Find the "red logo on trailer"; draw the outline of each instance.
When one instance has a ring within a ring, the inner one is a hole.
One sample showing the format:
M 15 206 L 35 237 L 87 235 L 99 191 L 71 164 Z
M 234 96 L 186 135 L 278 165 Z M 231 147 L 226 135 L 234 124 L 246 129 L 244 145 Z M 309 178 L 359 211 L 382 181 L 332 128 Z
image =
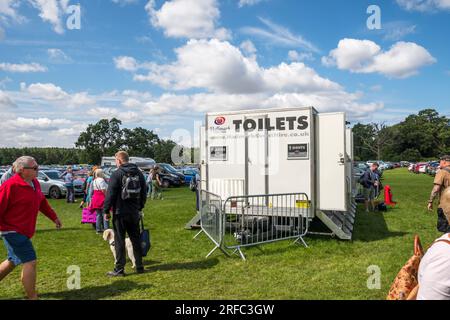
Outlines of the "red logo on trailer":
M 215 122 L 216 125 L 221 125 L 225 124 L 226 120 L 226 118 L 222 116 L 223 117 L 217 117 L 214 122 Z

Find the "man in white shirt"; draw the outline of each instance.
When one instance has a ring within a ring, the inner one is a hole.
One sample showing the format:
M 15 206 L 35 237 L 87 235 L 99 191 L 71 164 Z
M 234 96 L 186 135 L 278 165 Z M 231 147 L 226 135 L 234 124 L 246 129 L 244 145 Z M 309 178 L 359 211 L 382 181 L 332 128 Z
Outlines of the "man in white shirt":
M 435 241 L 435 242 L 427 251 L 421 261 L 418 274 L 419 288 L 417 300 L 450 300 L 450 233 L 447 233 Z M 441 205 L 447 219 L 450 224 L 450 187 L 443 192 L 441 199 Z

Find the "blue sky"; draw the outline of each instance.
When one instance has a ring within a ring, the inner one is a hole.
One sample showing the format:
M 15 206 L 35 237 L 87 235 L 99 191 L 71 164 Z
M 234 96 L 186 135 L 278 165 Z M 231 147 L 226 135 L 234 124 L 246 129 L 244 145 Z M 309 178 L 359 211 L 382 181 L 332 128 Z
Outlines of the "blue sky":
M 4 127 L 0 134 L 0 146 L 72 146 L 82 129 L 102 118 L 119 117 L 126 127 L 140 126 L 154 130 L 162 137 L 175 139 L 184 133 L 188 135 L 208 111 L 313 105 L 321 111 L 346 111 L 350 121 L 395 123 L 409 114 L 432 106 L 443 114 L 450 115 L 450 46 L 446 40 L 450 25 L 450 0 L 388 0 L 382 1 L 336 0 L 170 0 L 0 0 L 0 106 Z M 370 15 L 366 11 L 371 4 L 380 8 L 381 30 L 368 30 L 366 22 Z M 70 30 L 65 23 L 72 14 L 65 11 L 79 4 L 81 28 Z

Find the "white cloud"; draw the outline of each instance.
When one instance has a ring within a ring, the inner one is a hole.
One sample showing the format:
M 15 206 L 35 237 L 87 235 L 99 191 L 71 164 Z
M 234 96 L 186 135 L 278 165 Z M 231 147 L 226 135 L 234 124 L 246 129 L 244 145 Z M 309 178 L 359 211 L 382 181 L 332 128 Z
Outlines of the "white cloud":
M 64 32 L 62 17 L 65 12 L 68 8 L 69 0 L 28 0 L 34 7 L 40 11 L 39 15 L 44 22 L 48 22 L 52 25 L 55 32 L 59 34 L 63 34 Z
M 252 41 L 248 40 L 244 40 L 240 45 L 240 48 L 248 55 L 252 56 L 252 55 L 256 54 L 257 50 L 255 46 Z
M 63 50 L 56 48 L 51 48 L 47 50 L 47 53 L 51 62 L 56 63 L 68 63 L 72 62 L 72 60 Z
M 0 90 L 0 110 L 2 110 L 12 108 L 16 108 L 17 106 L 11 99 L 4 91 Z
M 20 146 L 24 146 L 28 145 L 32 143 L 41 142 L 43 139 L 39 137 L 25 133 L 22 133 L 22 134 L 16 137 L 16 141 L 18 142 Z
M 307 51 L 318 53 L 321 51 L 314 45 L 310 42 L 306 40 L 300 35 L 293 34 L 288 28 L 279 25 L 274 23 L 268 19 L 260 18 L 258 19 L 269 29 L 265 29 L 253 27 L 245 27 L 241 29 L 242 33 L 263 39 L 267 43 L 288 47 L 295 48 L 301 48 Z
M 76 124 L 71 127 L 65 128 L 61 128 L 56 130 L 55 133 L 59 136 L 71 137 L 75 139 L 78 138 L 78 137 L 82 131 L 86 130 L 87 126 L 86 124 Z
M 184 46 L 175 50 L 177 57 L 176 61 L 168 65 L 144 64 L 151 70 L 147 75 L 135 74 L 135 79 L 139 81 L 149 81 L 153 83 L 172 90 L 204 89 L 206 92 L 191 94 L 172 94 L 166 93 L 159 97 L 140 98 L 136 93 L 122 102 L 122 106 L 133 110 L 144 116 L 149 115 L 165 115 L 202 114 L 209 111 L 302 106 L 314 106 L 321 111 L 346 111 L 351 119 L 357 119 L 366 118 L 385 107 L 382 102 L 362 102 L 364 96 L 361 92 L 353 93 L 348 93 L 339 84 L 318 75 L 316 71 L 302 63 L 282 63 L 278 65 L 266 68 L 260 67 L 255 58 L 248 58 L 238 49 L 227 41 L 211 40 L 191 40 Z
M 136 71 L 138 68 L 138 64 L 136 60 L 134 58 L 126 56 L 122 56 L 114 58 L 114 62 L 117 69 L 121 70 L 130 71 Z
M 137 81 L 148 81 L 167 89 L 184 90 L 198 88 L 218 93 L 226 93 L 239 94 L 243 93 L 301 91 L 317 91 L 341 88 L 338 84 L 321 77 L 312 69 L 301 63 L 281 64 L 275 67 L 267 68 L 260 67 L 255 59 L 244 56 L 240 50 L 229 43 L 213 39 L 211 40 L 191 40 L 183 47 L 176 49 L 177 61 L 171 64 L 150 66 L 150 72 L 146 75 L 138 74 L 133 77 Z
M 37 63 L 25 64 L 18 64 L 4 63 L 0 63 L 0 70 L 2 71 L 16 73 L 21 73 L 42 72 L 46 72 L 47 68 Z
M 196 39 L 203 38 L 208 38 L 229 39 L 231 36 L 230 32 L 224 28 L 218 28 L 218 21 L 220 17 L 220 13 L 217 0 L 176 0 L 166 1 L 158 11 L 155 7 L 155 0 L 149 0 L 145 8 L 149 15 L 151 24 L 156 28 L 164 29 L 164 33 L 167 37 Z
M 441 10 L 450 10 L 450 1 L 448 0 L 397 0 L 397 3 L 404 9 L 410 11 L 431 12 Z
M 99 119 L 106 119 L 117 118 L 123 121 L 130 122 L 138 122 L 142 120 L 142 117 L 137 113 L 132 111 L 128 111 L 124 112 L 114 108 L 99 107 L 91 109 L 87 112 L 88 115 L 93 116 Z
M 19 14 L 17 10 L 21 3 L 20 1 L 14 0 L 0 0 L 0 41 L 4 40 L 5 34 L 5 28 L 8 27 L 12 24 L 19 24 L 24 23 L 27 19 Z
M 295 50 L 290 50 L 288 53 L 288 59 L 291 61 L 314 61 L 315 59 L 312 53 L 310 52 L 302 52 L 300 53 Z
M 322 58 L 323 64 L 327 66 L 337 66 L 338 69 L 344 70 L 348 70 L 355 73 L 379 73 L 389 77 L 398 78 L 405 78 L 415 75 L 421 67 L 433 64 L 437 61 L 426 49 L 419 45 L 409 42 L 397 42 L 387 51 L 382 51 L 380 46 L 373 42 L 368 40 L 344 39 L 339 42 L 337 49 L 331 50 L 328 56 Z
M 411 34 L 415 34 L 417 26 L 403 21 L 395 21 L 393 22 L 383 23 L 381 31 L 384 35 L 384 37 L 383 35 L 384 40 L 393 41 L 397 41 L 402 39 Z
M 29 118 L 19 117 L 16 119 L 11 119 L 4 122 L 5 128 L 14 129 L 19 129 L 23 131 L 44 130 L 56 130 L 60 126 L 66 126 L 72 123 L 70 120 L 64 119 L 35 118 Z
M 60 100 L 68 98 L 68 94 L 62 88 L 51 83 L 36 83 L 32 84 L 27 87 L 23 82 L 22 85 L 22 90 L 25 91 L 33 97 L 42 99 L 47 100 Z
M 261 2 L 263 0 L 239 0 L 239 2 L 238 6 L 241 7 L 248 6 L 252 6 L 257 4 Z
M 11 21 L 18 23 L 25 21 L 25 18 L 22 16 L 17 12 L 17 8 L 20 4 L 20 2 L 16 0 L 1 0 L 0 3 L 0 22 L 8 23 Z

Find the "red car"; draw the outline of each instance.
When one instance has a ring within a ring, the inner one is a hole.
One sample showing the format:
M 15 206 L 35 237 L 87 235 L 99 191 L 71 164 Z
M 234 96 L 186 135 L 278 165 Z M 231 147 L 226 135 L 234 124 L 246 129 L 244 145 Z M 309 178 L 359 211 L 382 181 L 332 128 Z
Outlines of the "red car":
M 414 168 L 414 173 L 419 174 L 419 173 L 423 173 L 424 168 L 422 168 L 423 167 L 425 167 L 429 164 L 426 162 L 420 162 L 422 163 L 417 163 Z M 421 167 L 422 169 L 422 170 L 421 172 Z

